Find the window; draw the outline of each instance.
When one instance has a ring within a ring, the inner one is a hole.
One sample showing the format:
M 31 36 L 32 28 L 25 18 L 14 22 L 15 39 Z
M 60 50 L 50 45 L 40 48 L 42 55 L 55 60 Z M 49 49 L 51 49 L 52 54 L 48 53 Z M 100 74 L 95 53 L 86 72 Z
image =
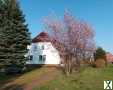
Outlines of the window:
M 29 58 L 30 61 L 33 60 L 33 55 L 30 55 Z
M 41 48 L 42 48 L 43 51 L 44 49 L 44 45 L 43 44 Z
M 42 55 L 39 55 L 39 61 L 43 60 L 42 59 Z
M 46 59 L 46 55 L 43 55 L 43 61 L 47 60 Z
M 35 44 L 33 47 L 33 51 L 36 51 L 37 50 L 37 46 Z
M 46 55 L 39 55 L 39 61 L 45 61 L 46 59 Z

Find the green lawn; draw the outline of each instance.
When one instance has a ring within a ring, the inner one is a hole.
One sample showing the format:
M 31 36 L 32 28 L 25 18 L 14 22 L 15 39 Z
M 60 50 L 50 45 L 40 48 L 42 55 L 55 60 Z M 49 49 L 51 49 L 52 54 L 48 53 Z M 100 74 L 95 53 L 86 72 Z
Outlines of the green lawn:
M 10 75 L 0 74 L 0 90 L 19 90 L 17 89 L 22 90 L 24 90 L 19 88 L 24 88 L 24 86 L 31 84 L 33 83 L 31 82 L 33 82 L 37 79 L 38 79 L 43 76 L 45 76 L 45 75 L 53 70 L 54 72 L 54 68 L 50 68 L 52 69 L 48 68 L 42 67 L 44 68 L 38 68 L 34 70 L 27 72 L 23 74 L 17 75 Z
M 103 86 L 104 80 L 113 80 L 113 65 L 110 65 L 106 68 L 103 68 L 99 69 L 101 68 L 96 69 L 98 68 L 87 67 L 83 69 L 81 69 L 80 73 L 74 73 L 68 77 L 67 78 L 64 74 L 63 75 L 60 71 L 56 78 L 43 85 L 42 85 L 39 87 L 34 87 L 34 89 L 32 90 L 103 90 Z
M 0 90 L 24 90 L 26 85 L 27 86 L 29 87 L 30 85 L 32 86 L 32 90 L 103 90 L 103 86 L 104 80 L 113 80 L 113 65 L 109 65 L 108 67 L 102 68 L 93 68 L 88 66 L 86 67 L 82 67 L 78 73 L 76 72 L 67 77 L 65 76 L 61 70 L 49 68 L 44 68 L 36 69 L 26 73 L 22 74 L 23 75 L 14 76 L 0 75 Z M 1 89 L 2 88 L 4 89 Z

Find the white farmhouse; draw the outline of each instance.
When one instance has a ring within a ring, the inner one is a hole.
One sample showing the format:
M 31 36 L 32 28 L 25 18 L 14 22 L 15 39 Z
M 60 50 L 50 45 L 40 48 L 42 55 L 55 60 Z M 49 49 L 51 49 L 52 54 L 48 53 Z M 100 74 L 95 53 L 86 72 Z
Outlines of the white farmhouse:
M 26 64 L 30 64 L 45 65 L 59 65 L 61 63 L 60 58 L 59 52 L 57 50 L 52 44 L 49 35 L 48 37 L 48 33 L 44 32 L 42 32 L 32 40 L 32 44 L 29 46 L 28 47 L 29 51 L 28 51 L 27 55 L 29 59 L 26 63 Z

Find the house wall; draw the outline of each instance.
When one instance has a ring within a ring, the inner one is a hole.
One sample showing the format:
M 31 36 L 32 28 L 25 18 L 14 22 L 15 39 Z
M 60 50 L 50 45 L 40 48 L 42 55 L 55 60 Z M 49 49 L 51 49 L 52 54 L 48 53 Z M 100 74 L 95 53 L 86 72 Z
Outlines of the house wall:
M 28 56 L 32 55 L 33 57 L 33 59 L 31 60 L 29 60 L 25 63 L 30 64 L 60 64 L 60 57 L 58 52 L 53 46 L 50 42 L 39 42 L 37 43 L 32 43 L 31 46 L 28 47 L 29 51 L 27 55 Z M 39 56 L 40 55 L 45 55 L 46 57 L 45 61 L 40 61 Z

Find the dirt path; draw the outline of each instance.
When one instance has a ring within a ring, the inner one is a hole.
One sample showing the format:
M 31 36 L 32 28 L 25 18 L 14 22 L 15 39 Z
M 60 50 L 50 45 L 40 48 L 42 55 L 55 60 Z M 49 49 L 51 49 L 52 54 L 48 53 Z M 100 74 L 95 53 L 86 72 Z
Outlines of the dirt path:
M 40 76 L 42 77 L 38 77 L 38 78 L 34 80 L 29 84 L 24 87 L 24 90 L 32 90 L 33 88 L 43 84 L 46 83 L 54 78 L 56 74 L 56 70 L 54 69 L 50 69 L 52 70 L 48 71 L 48 73 L 45 73 L 47 74 Z
M 53 79 L 54 79 L 58 72 L 59 71 L 55 68 L 47 68 L 45 69 L 46 71 L 47 72 L 43 71 L 45 72 L 41 71 L 42 73 L 42 74 L 36 77 L 36 73 L 35 76 L 35 78 L 31 79 L 31 81 L 25 84 L 21 84 L 25 81 L 23 81 L 22 80 L 24 80 L 25 77 L 24 75 L 24 78 L 21 78 L 20 80 L 19 78 L 9 81 L 3 83 L 3 81 L 0 86 L 0 90 L 31 90 L 35 87 L 37 87 L 44 84 Z M 19 80 L 19 83 L 18 81 Z M 20 81 L 21 79 L 21 82 Z

